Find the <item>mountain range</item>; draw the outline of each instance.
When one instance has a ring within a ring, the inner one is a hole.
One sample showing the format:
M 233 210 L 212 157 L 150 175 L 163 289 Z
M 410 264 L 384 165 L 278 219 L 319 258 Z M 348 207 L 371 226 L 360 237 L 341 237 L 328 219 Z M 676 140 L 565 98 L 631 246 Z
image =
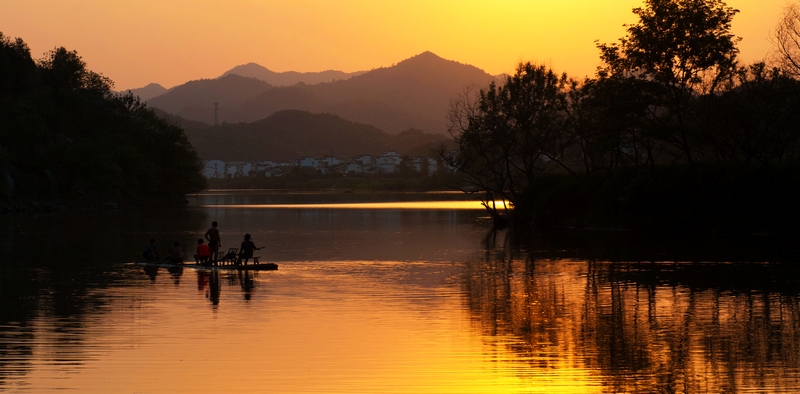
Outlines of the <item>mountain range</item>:
M 297 72 L 293 71 L 281 72 L 275 72 L 255 63 L 250 63 L 237 66 L 223 74 L 223 77 L 230 74 L 259 79 L 274 86 L 291 86 L 299 83 L 310 84 L 316 84 L 326 82 L 331 82 L 350 78 L 364 73 L 363 71 L 350 73 L 334 70 L 329 70 L 318 72 Z
M 331 71 L 316 73 L 275 73 L 255 64 L 238 66 L 215 79 L 195 80 L 172 88 L 157 96 L 147 99 L 148 105 L 187 119 L 213 124 L 216 116 L 219 123 L 249 123 L 264 119 L 281 110 L 299 110 L 314 113 L 328 113 L 353 122 L 371 125 L 390 134 L 397 134 L 404 130 L 415 129 L 438 134 L 446 134 L 446 118 L 450 100 L 454 99 L 467 87 L 473 85 L 484 86 L 498 79 L 476 67 L 444 59 L 430 52 L 425 52 L 391 66 L 360 73 L 346 73 Z M 313 84 L 304 81 L 299 77 L 312 77 L 330 81 Z M 300 81 L 290 86 L 280 86 L 296 80 Z
M 410 129 L 394 135 L 390 135 L 370 125 L 353 122 L 331 114 L 313 114 L 307 111 L 291 110 L 279 111 L 264 119 L 250 123 L 229 123 L 213 126 L 200 122 L 189 120 L 155 110 L 159 115 L 183 128 L 188 139 L 202 159 L 218 159 L 226 161 L 255 161 L 260 160 L 289 161 L 308 156 L 319 157 L 330 155 L 343 159 L 348 159 L 360 155 L 377 155 L 388 150 L 411 156 L 433 156 L 433 150 L 441 146 L 452 148 L 452 140 L 443 136 Z
M 168 89 L 159 84 L 155 83 L 151 83 L 143 87 L 134 89 L 130 89 L 122 92 L 130 92 L 132 95 L 137 96 L 142 100 L 146 101 L 153 97 L 154 97 L 167 93 Z

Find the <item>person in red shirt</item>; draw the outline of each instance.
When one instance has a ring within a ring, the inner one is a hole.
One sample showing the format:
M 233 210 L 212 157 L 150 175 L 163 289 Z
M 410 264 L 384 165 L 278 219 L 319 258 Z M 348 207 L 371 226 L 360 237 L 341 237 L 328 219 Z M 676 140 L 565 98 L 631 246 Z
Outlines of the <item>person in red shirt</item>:
M 208 262 L 210 255 L 210 251 L 208 245 L 205 244 L 203 238 L 197 240 L 197 244 L 198 243 L 195 256 L 196 264 L 198 265 L 202 263 L 205 264 Z

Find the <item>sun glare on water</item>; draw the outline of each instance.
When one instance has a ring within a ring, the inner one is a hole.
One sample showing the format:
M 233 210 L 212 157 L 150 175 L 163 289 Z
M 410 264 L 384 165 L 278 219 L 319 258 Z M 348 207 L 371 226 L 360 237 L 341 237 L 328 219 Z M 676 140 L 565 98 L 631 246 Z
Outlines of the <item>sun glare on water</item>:
M 255 208 L 270 209 L 356 209 L 369 210 L 373 209 L 390 210 L 481 210 L 486 209 L 481 201 L 416 201 L 412 202 L 384 202 L 362 203 L 344 203 L 322 204 L 242 204 L 236 205 L 220 204 L 202 205 L 202 207 L 209 208 L 246 208 L 251 209 Z M 489 202 L 499 209 L 511 209 L 511 204 L 505 201 Z

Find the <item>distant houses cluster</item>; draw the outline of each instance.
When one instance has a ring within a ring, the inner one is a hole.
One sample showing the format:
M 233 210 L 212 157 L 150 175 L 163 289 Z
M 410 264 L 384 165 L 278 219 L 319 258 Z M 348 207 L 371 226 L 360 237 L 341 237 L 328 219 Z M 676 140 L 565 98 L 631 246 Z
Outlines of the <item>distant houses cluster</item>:
M 430 157 L 416 157 L 405 160 L 397 153 L 393 151 L 387 151 L 378 156 L 365 155 L 357 156 L 346 162 L 336 157 L 328 156 L 320 159 L 312 157 L 305 157 L 298 160 L 286 162 L 263 161 L 249 162 L 238 161 L 206 160 L 203 175 L 207 178 L 228 178 L 248 176 L 280 177 L 298 170 L 326 174 L 332 173 L 347 174 L 390 174 L 400 172 L 403 167 L 421 174 L 431 175 L 437 172 L 440 168 L 453 169 L 438 158 Z

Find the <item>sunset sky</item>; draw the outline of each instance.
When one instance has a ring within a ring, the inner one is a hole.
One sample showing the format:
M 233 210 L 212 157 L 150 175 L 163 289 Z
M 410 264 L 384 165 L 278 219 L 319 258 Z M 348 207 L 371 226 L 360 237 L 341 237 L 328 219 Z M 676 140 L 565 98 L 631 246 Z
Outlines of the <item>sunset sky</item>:
M 170 87 L 194 79 L 216 77 L 236 65 L 254 62 L 275 71 L 319 71 L 332 69 L 350 72 L 388 66 L 422 52 L 431 51 L 444 58 L 474 65 L 492 74 L 511 72 L 519 61 L 542 62 L 576 77 L 591 75 L 599 63 L 594 41 L 614 42 L 625 33 L 623 24 L 637 21 L 630 9 L 644 4 L 639 0 L 518 0 L 514 1 L 442 0 L 412 0 L 394 1 L 372 0 L 136 0 L 2 0 L 0 4 L 0 31 L 8 36 L 24 38 L 36 59 L 57 45 L 78 51 L 90 68 L 112 79 L 118 90 L 136 88 L 154 82 Z M 744 39 L 740 45 L 742 61 L 749 62 L 762 60 L 771 48 L 768 38 L 788 0 L 730 0 L 727 4 L 741 11 L 734 19 L 733 32 Z

